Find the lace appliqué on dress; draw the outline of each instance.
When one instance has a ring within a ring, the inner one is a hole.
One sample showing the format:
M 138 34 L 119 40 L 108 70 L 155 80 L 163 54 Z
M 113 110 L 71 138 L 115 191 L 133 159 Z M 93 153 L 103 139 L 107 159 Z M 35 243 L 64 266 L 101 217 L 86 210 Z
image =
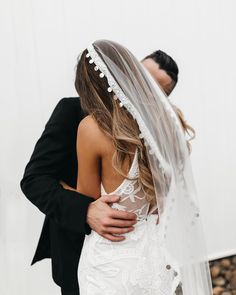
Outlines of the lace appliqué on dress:
M 147 217 L 150 206 L 150 203 L 146 199 L 145 195 L 137 179 L 129 180 L 131 179 L 125 179 L 117 189 L 109 194 L 116 194 L 120 196 L 119 202 L 113 203 L 111 207 L 118 210 L 126 211 L 135 213 L 137 216 L 137 220 L 142 220 Z M 130 178 L 138 178 L 139 170 L 137 158 L 137 149 L 136 149 L 133 161 L 130 169 L 128 174 Z M 107 194 L 102 184 L 101 185 L 101 194 Z
M 147 218 L 137 223 L 133 232 L 125 234 L 126 239 L 121 242 L 112 242 L 102 237 L 93 231 L 85 239 L 84 247 L 82 251 L 81 258 L 79 265 L 79 282 L 81 295 L 111 295 L 174 295 L 176 288 L 180 281 L 180 277 L 176 276 L 176 271 L 172 266 L 167 268 L 168 262 L 166 257 L 164 248 L 158 245 L 158 241 L 159 237 L 155 222 L 156 216 L 150 214 Z
M 79 263 L 78 276 L 81 295 L 173 295 L 177 286 L 180 281 L 177 271 L 169 264 L 171 260 L 166 253 L 161 241 L 161 237 L 156 224 L 158 214 L 148 214 L 149 206 L 138 180 L 133 180 L 125 179 L 117 189 L 110 194 L 116 194 L 120 196 L 119 203 L 113 203 L 111 207 L 125 211 L 134 212 L 137 216 L 138 222 L 134 225 L 135 229 L 131 233 L 124 234 L 125 240 L 118 242 L 112 242 L 102 237 L 92 230 L 90 234 L 86 235 Z M 137 177 L 139 172 L 136 150 L 133 162 L 130 169 L 129 174 L 130 178 Z M 101 188 L 102 194 L 106 194 L 105 190 L 101 183 Z

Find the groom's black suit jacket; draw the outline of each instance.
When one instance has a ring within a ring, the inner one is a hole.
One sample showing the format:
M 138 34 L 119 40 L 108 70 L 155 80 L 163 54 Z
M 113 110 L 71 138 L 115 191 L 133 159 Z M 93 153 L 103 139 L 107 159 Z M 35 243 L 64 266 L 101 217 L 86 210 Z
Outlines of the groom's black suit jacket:
M 72 187 L 76 187 L 77 175 L 76 139 L 77 127 L 83 116 L 80 106 L 80 102 L 78 97 L 62 98 L 55 108 L 41 136 L 37 142 L 30 160 L 25 169 L 24 176 L 20 183 L 22 191 L 31 202 L 42 212 L 46 215 L 37 248 L 33 259 L 31 265 L 45 258 L 51 258 L 52 264 L 52 275 L 54 280 L 63 290 L 76 292 L 74 294 L 79 294 L 77 274 L 77 269 L 80 255 L 85 235 L 90 233 L 91 229 L 86 222 L 86 217 L 88 206 L 94 199 L 83 195 L 73 191 L 65 190 L 59 183 L 60 179 L 64 181 Z

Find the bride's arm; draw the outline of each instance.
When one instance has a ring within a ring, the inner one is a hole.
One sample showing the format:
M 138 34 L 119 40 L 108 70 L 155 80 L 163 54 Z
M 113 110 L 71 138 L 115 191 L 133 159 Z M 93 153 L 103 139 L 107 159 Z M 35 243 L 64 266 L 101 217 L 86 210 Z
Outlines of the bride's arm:
M 100 187 L 101 183 L 101 152 L 102 148 L 101 143 L 101 131 L 95 121 L 91 116 L 87 116 L 80 122 L 77 133 L 76 150 L 77 150 L 78 168 L 77 187 L 76 189 L 78 192 L 83 193 L 96 199 L 100 197 L 101 193 Z
M 77 189 L 73 188 L 66 184 L 64 181 L 60 181 L 60 184 L 66 189 L 76 191 L 85 194 L 94 198 L 100 197 L 100 187 L 101 179 L 100 174 L 101 148 L 100 139 L 102 134 L 97 124 L 91 116 L 86 116 L 80 123 L 78 127 L 76 145 L 78 164 Z
M 100 140 L 101 132 L 96 122 L 91 116 L 86 116 L 80 123 L 78 127 L 76 145 L 78 164 L 77 185 L 76 189 L 69 186 L 64 181 L 60 181 L 60 184 L 66 189 L 76 191 L 82 193 L 86 193 L 86 195 L 97 199 L 100 195 L 100 183 L 101 185 L 100 168 L 101 157 L 100 155 L 101 145 Z

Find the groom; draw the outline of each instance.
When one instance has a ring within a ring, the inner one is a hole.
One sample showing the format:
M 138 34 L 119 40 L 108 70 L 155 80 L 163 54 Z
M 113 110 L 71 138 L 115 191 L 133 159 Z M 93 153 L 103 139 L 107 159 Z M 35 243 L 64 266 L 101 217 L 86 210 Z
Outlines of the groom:
M 45 258 L 51 258 L 52 266 L 52 274 L 54 282 L 61 287 L 62 295 L 79 295 L 79 289 L 77 275 L 77 270 L 81 251 L 85 235 L 90 233 L 92 229 L 107 239 L 118 242 L 124 239 L 123 234 L 133 230 L 133 226 L 136 222 L 136 215 L 132 213 L 112 209 L 108 204 L 119 201 L 119 196 L 103 196 L 97 200 L 81 194 L 75 191 L 65 190 L 59 182 L 62 180 L 72 187 L 76 187 L 77 177 L 76 139 L 77 129 L 78 125 L 83 118 L 83 114 L 80 106 L 80 101 L 78 97 L 69 97 L 60 100 L 49 119 L 41 136 L 37 142 L 29 162 L 26 167 L 23 178 L 20 183 L 22 191 L 31 202 L 46 216 L 44 222 L 41 234 L 35 254 L 33 259 L 31 265 Z M 142 60 L 143 64 L 163 89 L 168 96 L 176 85 L 178 78 L 178 68 L 175 62 L 172 58 L 162 51 L 158 50 Z M 116 236 L 112 234 L 119 234 L 122 236 Z

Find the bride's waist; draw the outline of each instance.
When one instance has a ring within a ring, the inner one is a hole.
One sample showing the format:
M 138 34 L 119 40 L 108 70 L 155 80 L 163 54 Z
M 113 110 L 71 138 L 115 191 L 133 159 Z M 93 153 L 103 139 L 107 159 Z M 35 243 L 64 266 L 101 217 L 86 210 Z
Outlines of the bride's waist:
M 125 240 L 118 242 L 119 245 L 124 244 L 131 243 L 129 242 L 140 240 L 148 236 L 154 238 L 155 234 L 158 234 L 158 230 L 157 226 L 158 226 L 157 222 L 158 216 L 157 214 L 148 214 L 148 215 L 139 219 L 137 219 L 137 223 L 132 227 L 134 227 L 133 231 L 123 234 L 113 234 L 116 236 L 124 236 Z M 113 244 L 113 243 L 117 244 L 117 242 L 112 242 L 103 237 L 99 235 L 96 231 L 92 230 L 90 234 L 91 235 L 85 236 L 90 239 L 92 239 L 91 238 L 96 240 L 100 242 L 100 243 L 109 244 Z
M 127 238 L 135 239 L 137 239 L 133 237 L 140 237 L 144 235 L 148 235 L 151 233 L 152 236 L 153 234 L 153 233 L 158 231 L 157 225 L 159 224 L 157 222 L 158 218 L 158 214 L 147 214 L 149 215 L 137 217 L 137 223 L 136 223 L 133 225 L 134 229 L 130 232 L 122 234 L 113 234 L 116 236 L 125 236 L 127 241 Z M 108 242 L 108 240 L 99 235 L 96 231 L 92 230 L 91 231 L 92 235 L 95 236 L 99 237 L 99 239 L 103 240 L 109 243 L 113 243 L 110 241 Z M 120 243 L 125 243 L 125 239 L 124 241 L 118 242 Z M 118 243 L 117 242 L 113 242 L 116 243 Z
M 139 221 L 141 221 L 147 219 L 147 218 L 150 214 L 159 215 L 152 211 L 151 209 L 150 211 L 150 203 L 148 202 L 140 202 L 137 204 L 138 203 L 126 202 L 122 202 L 122 200 L 119 202 L 110 204 L 111 208 L 121 211 L 130 212 L 136 214 L 138 222 Z

